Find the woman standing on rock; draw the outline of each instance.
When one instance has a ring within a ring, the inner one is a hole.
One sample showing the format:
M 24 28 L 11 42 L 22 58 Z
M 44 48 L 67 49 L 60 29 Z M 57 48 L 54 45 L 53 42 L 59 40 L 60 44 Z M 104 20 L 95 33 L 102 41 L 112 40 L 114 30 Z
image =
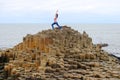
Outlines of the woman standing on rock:
M 54 31 L 54 25 L 56 24 L 59 28 L 59 29 L 63 28 L 58 24 L 57 20 L 58 16 L 58 10 L 57 10 L 55 15 L 54 22 L 53 24 L 52 22 L 52 28 Z

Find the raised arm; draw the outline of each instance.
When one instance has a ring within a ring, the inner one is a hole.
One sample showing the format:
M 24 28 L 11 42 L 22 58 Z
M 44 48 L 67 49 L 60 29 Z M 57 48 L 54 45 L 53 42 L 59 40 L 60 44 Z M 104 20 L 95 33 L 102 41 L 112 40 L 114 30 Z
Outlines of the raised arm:
M 58 11 L 57 9 L 55 16 L 55 18 L 58 18 Z
M 58 14 L 58 10 L 57 9 L 56 14 Z

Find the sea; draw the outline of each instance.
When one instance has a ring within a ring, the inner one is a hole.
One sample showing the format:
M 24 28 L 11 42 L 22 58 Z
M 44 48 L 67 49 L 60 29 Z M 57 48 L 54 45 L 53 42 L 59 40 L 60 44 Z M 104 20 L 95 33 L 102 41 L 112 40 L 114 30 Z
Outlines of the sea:
M 120 57 L 120 24 L 60 24 L 62 25 L 66 25 L 80 32 L 81 33 L 83 33 L 84 30 L 89 36 L 90 37 L 91 37 L 94 44 L 105 43 L 107 43 L 109 46 L 103 48 L 103 50 L 104 50 L 116 56 Z M 0 49 L 5 49 L 14 47 L 14 46 L 23 41 L 23 37 L 24 37 L 28 34 L 35 34 L 43 30 L 52 29 L 51 26 L 51 24 L 34 24 L 36 23 L 32 24 L 27 23 L 25 24 L 19 24 L 15 23 L 17 24 L 0 24 Z M 55 27 L 57 27 L 56 25 Z

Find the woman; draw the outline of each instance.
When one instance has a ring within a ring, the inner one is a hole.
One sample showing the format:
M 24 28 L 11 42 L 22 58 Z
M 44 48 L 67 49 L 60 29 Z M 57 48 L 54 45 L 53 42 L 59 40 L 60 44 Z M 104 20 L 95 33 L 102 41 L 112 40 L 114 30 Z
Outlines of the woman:
M 58 10 L 57 10 L 55 15 L 54 22 L 53 24 L 52 22 L 52 28 L 54 31 L 54 25 L 56 24 L 59 28 L 60 30 L 61 28 L 62 27 L 58 24 L 57 20 L 58 16 Z

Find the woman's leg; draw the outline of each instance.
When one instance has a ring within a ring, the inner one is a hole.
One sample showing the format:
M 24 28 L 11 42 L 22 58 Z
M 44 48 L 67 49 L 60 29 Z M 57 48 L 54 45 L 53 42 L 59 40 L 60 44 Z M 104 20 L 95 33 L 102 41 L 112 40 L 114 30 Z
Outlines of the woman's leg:
M 60 30 L 62 28 L 58 23 L 57 21 L 56 24 L 59 28 Z
M 54 27 L 55 23 L 51 23 L 53 24 L 51 25 L 53 30 L 54 30 Z

